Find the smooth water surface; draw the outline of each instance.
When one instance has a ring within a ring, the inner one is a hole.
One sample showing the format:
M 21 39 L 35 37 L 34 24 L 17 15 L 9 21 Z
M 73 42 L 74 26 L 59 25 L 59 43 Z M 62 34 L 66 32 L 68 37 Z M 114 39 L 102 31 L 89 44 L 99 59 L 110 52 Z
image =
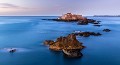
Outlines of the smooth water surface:
M 37 16 L 15 17 L 16 16 L 10 17 L 2 17 L 1 15 L 0 20 L 0 65 L 120 65 L 120 50 L 119 52 L 120 46 L 120 18 L 118 17 L 87 17 L 90 18 L 101 21 L 102 26 L 100 27 L 96 27 L 91 24 L 89 25 L 78 25 L 75 23 L 71 23 L 59 22 L 43 20 L 41 19 L 45 19 L 58 18 L 56 17 L 47 17 Z M 84 56 L 82 58 L 78 59 L 71 59 L 63 57 L 62 53 L 60 52 L 54 52 L 49 50 L 48 47 L 43 45 L 44 40 L 57 40 L 55 39 L 61 36 L 65 36 L 75 31 L 88 31 L 99 32 L 103 34 L 102 36 L 96 37 L 92 36 L 87 38 L 83 37 L 77 37 L 78 40 L 84 43 L 83 45 L 87 47 L 86 48 L 82 50 L 82 52 Z M 7 52 L 6 50 L 2 50 L 5 48 L 17 48 L 20 50 L 12 54 Z M 101 31 L 105 28 L 108 28 L 112 30 L 111 32 L 105 32 Z

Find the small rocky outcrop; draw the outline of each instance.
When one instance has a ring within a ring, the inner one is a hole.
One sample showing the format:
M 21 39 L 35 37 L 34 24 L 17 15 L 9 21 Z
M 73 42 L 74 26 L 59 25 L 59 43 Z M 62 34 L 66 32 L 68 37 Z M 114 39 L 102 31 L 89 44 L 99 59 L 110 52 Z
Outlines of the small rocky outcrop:
M 106 32 L 110 32 L 112 30 L 108 29 L 105 29 L 102 31 Z
M 80 25 L 87 25 L 89 23 L 87 21 L 81 20 L 80 21 L 79 20 L 77 24 Z
M 83 32 L 80 31 L 72 33 L 75 34 L 77 36 L 79 36 L 88 37 L 92 35 L 93 36 L 99 36 L 103 34 L 92 32 Z
M 59 51 L 62 50 L 66 55 L 71 56 L 71 57 L 79 57 L 83 55 L 80 55 L 81 54 L 80 51 L 79 52 L 75 50 L 82 50 L 84 47 L 81 42 L 78 41 L 76 38 L 76 35 L 73 34 L 69 34 L 68 36 L 65 37 L 59 37 L 59 38 L 57 38 L 57 40 L 55 42 L 50 40 L 49 41 L 47 40 L 43 43 L 49 45 L 49 49 L 54 50 L 54 51 Z M 65 53 L 65 51 L 68 52 L 69 54 Z M 74 52 L 72 53 L 72 51 Z M 64 50 L 64 51 L 63 51 Z M 74 50 L 74 51 L 73 50 Z
M 94 24 L 94 26 L 95 26 L 99 27 L 103 25 L 98 24 Z
M 15 48 L 9 48 L 5 50 L 9 51 L 8 52 L 12 53 L 16 52 L 17 49 Z
M 97 21 L 92 19 L 87 19 L 88 24 L 89 23 L 93 23 L 92 24 Z
M 94 22 L 92 23 L 94 24 L 100 24 L 100 23 L 96 21 Z

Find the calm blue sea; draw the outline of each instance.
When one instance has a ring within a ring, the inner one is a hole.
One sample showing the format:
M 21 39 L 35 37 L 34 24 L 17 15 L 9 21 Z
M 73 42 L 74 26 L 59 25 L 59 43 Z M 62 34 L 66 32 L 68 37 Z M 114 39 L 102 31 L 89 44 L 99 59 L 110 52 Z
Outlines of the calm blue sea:
M 101 24 L 104 26 L 98 27 L 94 27 L 92 24 L 88 25 L 78 25 L 75 23 L 56 22 L 54 21 L 41 20 L 41 19 L 45 19 L 58 18 L 50 16 L 52 17 L 32 16 L 24 16 L 18 17 L 20 16 L 2 17 L 1 15 L 0 20 L 0 65 L 120 65 L 120 17 L 87 17 L 89 18 L 101 21 Z M 87 47 L 86 48 L 82 50 L 82 52 L 84 56 L 82 58 L 74 59 L 64 58 L 61 52 L 54 52 L 49 50 L 48 47 L 44 46 L 43 44 L 44 40 L 55 40 L 60 36 L 65 36 L 74 31 L 88 31 L 99 32 L 103 34 L 102 36 L 96 37 L 92 36 L 87 38 L 83 37 L 77 37 L 78 40 L 84 43 L 83 45 Z M 16 52 L 12 54 L 7 52 L 8 51 L 4 50 L 6 48 L 16 48 L 20 49 Z M 102 31 L 104 28 L 108 28 L 112 30 L 112 31 L 107 33 Z

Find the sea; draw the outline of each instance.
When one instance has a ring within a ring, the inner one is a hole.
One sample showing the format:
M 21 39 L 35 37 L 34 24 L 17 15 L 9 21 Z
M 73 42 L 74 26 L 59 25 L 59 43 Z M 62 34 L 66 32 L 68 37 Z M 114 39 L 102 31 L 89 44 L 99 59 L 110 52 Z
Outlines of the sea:
M 120 65 L 120 17 L 96 17 L 88 16 L 87 18 L 96 20 L 102 22 L 100 22 L 102 26 L 100 27 L 93 26 L 93 24 L 85 25 L 77 25 L 77 23 L 73 22 L 69 23 L 65 22 L 59 22 L 47 20 L 41 20 L 44 19 L 53 19 L 59 17 L 57 16 L 0 16 L 0 65 Z M 62 52 L 57 52 L 49 50 L 49 47 L 43 44 L 45 40 L 53 40 L 55 41 L 58 37 L 62 36 L 66 36 L 75 31 L 84 31 L 99 32 L 103 35 L 99 36 L 97 36 L 83 37 L 77 36 L 77 38 L 82 44 L 87 47 L 82 50 L 83 57 L 79 58 L 65 58 Z M 15 48 L 18 50 L 14 53 L 9 53 L 7 50 L 11 48 Z M 103 29 L 109 29 L 112 31 L 108 32 L 103 32 Z

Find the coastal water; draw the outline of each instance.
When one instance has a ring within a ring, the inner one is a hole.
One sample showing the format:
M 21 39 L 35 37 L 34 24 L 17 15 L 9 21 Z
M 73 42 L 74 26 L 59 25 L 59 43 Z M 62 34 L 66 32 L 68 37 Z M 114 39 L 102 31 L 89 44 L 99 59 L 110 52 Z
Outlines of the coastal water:
M 45 19 L 58 18 L 50 16 L 52 17 L 32 16 L 25 16 L 17 17 L 13 16 L 9 17 L 2 17 L 1 15 L 0 20 L 0 65 L 120 65 L 120 23 L 120 17 L 87 17 L 90 18 L 101 21 L 102 26 L 100 27 L 96 27 L 91 24 L 87 25 L 78 25 L 75 23 L 56 22 L 54 21 L 41 20 L 41 19 Z M 82 58 L 73 59 L 67 58 L 64 57 L 61 52 L 54 52 L 49 50 L 48 47 L 43 45 L 44 40 L 55 40 L 60 36 L 65 36 L 75 31 L 88 31 L 99 32 L 103 34 L 102 36 L 98 36 L 98 37 L 91 36 L 87 38 L 83 37 L 77 37 L 78 40 L 81 41 L 86 48 L 82 50 L 83 56 Z M 10 53 L 4 49 L 6 48 L 17 48 L 18 50 L 18 51 L 14 53 Z M 111 32 L 103 32 L 102 30 L 106 28 L 108 28 L 112 30 Z

